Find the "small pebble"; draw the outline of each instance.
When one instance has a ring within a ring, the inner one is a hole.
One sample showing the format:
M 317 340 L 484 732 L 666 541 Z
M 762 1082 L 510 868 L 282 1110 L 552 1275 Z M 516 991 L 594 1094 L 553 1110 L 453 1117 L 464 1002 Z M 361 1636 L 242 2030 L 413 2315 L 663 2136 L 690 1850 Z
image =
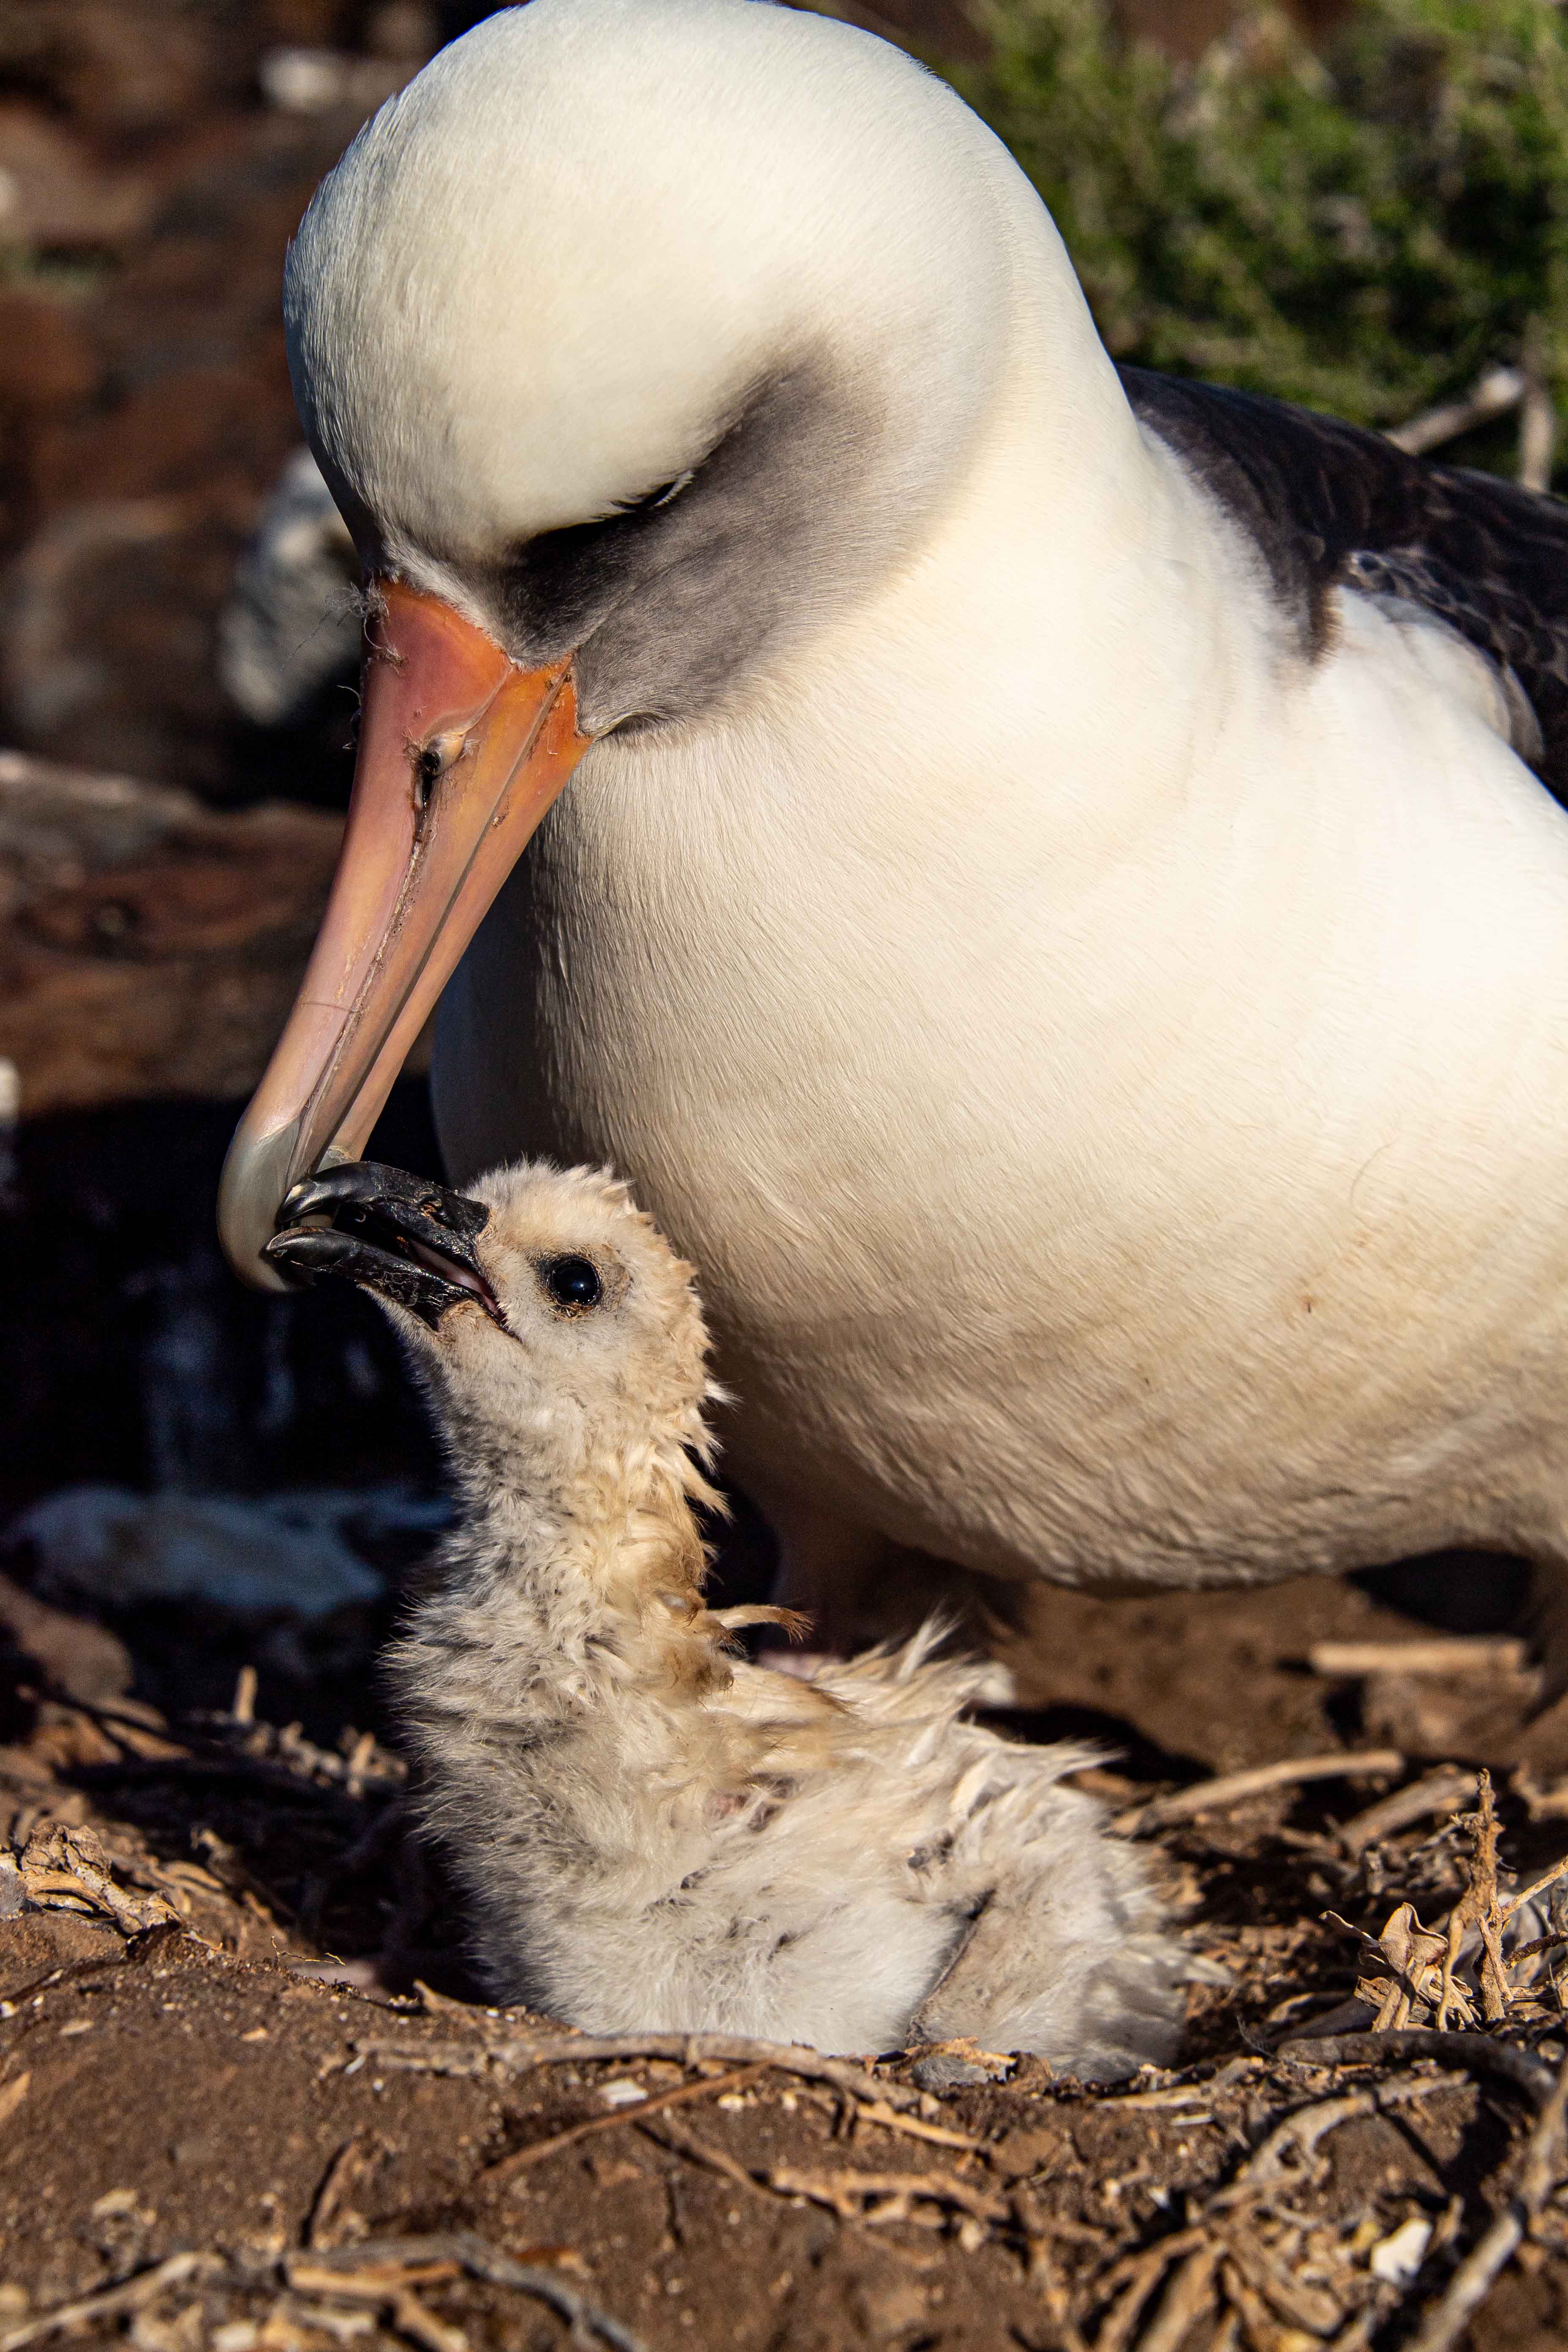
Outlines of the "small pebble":
M 1419 2271 L 1433 2233 L 1433 2223 L 1418 2216 L 1412 2216 L 1372 2249 L 1368 2263 L 1373 2276 L 1392 2284 L 1404 2284 L 1414 2279 Z

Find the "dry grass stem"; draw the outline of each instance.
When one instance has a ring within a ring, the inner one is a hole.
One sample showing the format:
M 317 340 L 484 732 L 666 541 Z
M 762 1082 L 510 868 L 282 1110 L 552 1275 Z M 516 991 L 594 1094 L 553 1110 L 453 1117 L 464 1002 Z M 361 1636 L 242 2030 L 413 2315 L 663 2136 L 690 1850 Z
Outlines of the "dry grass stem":
M 1113 1826 L 1124 1835 L 1142 1835 L 1191 1820 L 1205 1811 L 1234 1804 L 1274 1789 L 1332 1778 L 1357 1779 L 1396 1775 L 1405 1769 L 1405 1756 L 1392 1749 L 1347 1751 L 1287 1759 L 1231 1773 L 1156 1799 L 1115 1816 Z
M 1226 2296 L 1239 2315 L 1243 2329 L 1255 2352 L 1297 2352 L 1297 2332 L 1281 2328 L 1262 2299 L 1238 2269 L 1233 2258 L 1227 2254 L 1221 2263 L 1220 2276 Z
M 426 2308 L 413 2291 L 414 2284 L 458 2276 L 460 2266 L 454 2263 L 421 2266 L 416 2273 L 385 2266 L 346 2274 L 314 2263 L 308 2258 L 289 2263 L 288 2276 L 291 2287 L 368 2304 L 381 2311 L 395 2331 L 421 2347 L 421 2352 L 468 2352 L 468 2338 L 462 2330 L 439 2320 Z

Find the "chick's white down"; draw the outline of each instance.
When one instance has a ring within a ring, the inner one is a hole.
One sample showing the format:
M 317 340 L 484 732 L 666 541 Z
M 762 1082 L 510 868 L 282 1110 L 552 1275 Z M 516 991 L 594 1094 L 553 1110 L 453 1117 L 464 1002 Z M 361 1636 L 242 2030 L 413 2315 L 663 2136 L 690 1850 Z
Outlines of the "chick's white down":
M 933 1633 L 797 1681 L 735 1655 L 734 1629 L 776 1612 L 704 1606 L 705 1556 L 692 1505 L 711 1500 L 706 1334 L 691 1272 L 609 1177 L 522 1162 L 472 1188 L 491 1213 L 475 1247 L 507 1327 L 467 1299 L 430 1325 L 388 1304 L 426 1381 L 459 1487 L 460 1511 L 391 1654 L 392 1682 L 424 1771 L 426 1812 L 470 1898 L 472 1947 L 495 1997 L 525 2000 L 587 2030 L 726 2031 L 860 2053 L 968 2035 L 988 2047 L 1041 2052 L 1057 2068 L 1107 2080 L 1172 2052 L 1184 1966 L 1134 1851 L 1106 1833 L 1100 1807 L 1062 1781 L 1091 1758 L 1077 1746 L 1016 1746 L 965 1720 L 986 1670 L 936 1655 Z M 545 1270 L 563 1255 L 590 1259 L 602 1288 L 596 1306 L 563 1308 L 546 1287 Z

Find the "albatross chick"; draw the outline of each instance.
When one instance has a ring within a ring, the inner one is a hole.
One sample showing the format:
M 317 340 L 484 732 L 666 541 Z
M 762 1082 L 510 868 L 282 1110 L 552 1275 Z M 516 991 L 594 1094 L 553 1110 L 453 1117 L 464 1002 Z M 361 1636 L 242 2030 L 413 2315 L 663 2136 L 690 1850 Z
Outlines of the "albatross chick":
M 1081 2077 L 1110 2080 L 1172 2051 L 1185 1961 L 1166 1935 L 1140 1856 L 1107 1833 L 1100 1807 L 1062 1783 L 1092 1751 L 1009 1744 L 965 1719 L 986 1669 L 935 1655 L 934 1632 L 798 1682 L 737 1655 L 736 1631 L 784 1612 L 707 1608 L 696 1504 L 712 1503 L 707 1335 L 690 1270 L 608 1176 L 525 1162 L 489 1175 L 468 1199 L 385 1168 L 353 1162 L 294 1188 L 268 1255 L 288 1271 L 345 1276 L 375 1295 L 402 1335 L 434 1405 L 461 1497 L 459 1515 L 391 1654 L 392 1680 L 424 1771 L 426 1812 L 471 1899 L 474 1949 L 495 1997 L 530 2002 L 587 2030 L 728 2031 L 858 2053 L 970 2035 L 988 2047 L 1033 2051 Z

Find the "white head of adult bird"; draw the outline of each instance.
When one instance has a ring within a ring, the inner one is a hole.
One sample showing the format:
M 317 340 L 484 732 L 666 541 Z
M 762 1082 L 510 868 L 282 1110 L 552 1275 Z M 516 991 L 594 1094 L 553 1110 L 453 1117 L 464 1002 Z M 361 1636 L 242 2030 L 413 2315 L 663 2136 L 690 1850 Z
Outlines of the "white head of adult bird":
M 798 1683 L 732 1656 L 734 1629 L 780 1612 L 708 1609 L 694 1501 L 711 1500 L 706 1334 L 689 1269 L 607 1175 L 526 1163 L 493 1172 L 464 1198 L 384 1166 L 348 1163 L 291 1192 L 271 1262 L 359 1283 L 385 1307 L 429 1392 L 458 1489 L 458 1512 L 390 1655 L 392 1681 L 424 1769 L 423 1803 L 471 1898 L 471 1941 L 489 1989 L 593 2031 L 731 2032 L 862 2053 L 963 2038 L 1045 2054 L 1058 2069 L 1105 2080 L 1172 2054 L 1189 1963 L 1165 1932 L 1141 1854 L 1105 1832 L 1102 1807 L 1062 1783 L 1093 1751 L 1016 1745 L 963 1720 L 986 1669 L 934 1657 L 931 1635 Z
M 454 1177 L 528 1150 L 617 1164 L 704 1276 L 724 1376 L 742 1391 L 728 1455 L 785 1535 L 793 1597 L 828 1617 L 891 1542 L 1003 1574 L 1181 1585 L 1344 1569 L 1458 1543 L 1568 1559 L 1568 822 L 1547 789 L 1568 775 L 1568 528 L 1553 502 L 1409 460 L 1384 440 L 1264 402 L 1112 368 L 1048 217 L 1005 152 L 952 93 L 894 49 L 839 23 L 747 0 L 536 0 L 468 34 L 381 110 L 317 194 L 289 259 L 285 306 L 300 411 L 371 578 L 363 731 L 343 864 L 299 1005 L 230 1155 L 221 1218 L 232 1258 L 251 1277 L 284 1191 L 336 1154 L 356 1156 L 406 1047 L 444 984 L 434 1097 Z

